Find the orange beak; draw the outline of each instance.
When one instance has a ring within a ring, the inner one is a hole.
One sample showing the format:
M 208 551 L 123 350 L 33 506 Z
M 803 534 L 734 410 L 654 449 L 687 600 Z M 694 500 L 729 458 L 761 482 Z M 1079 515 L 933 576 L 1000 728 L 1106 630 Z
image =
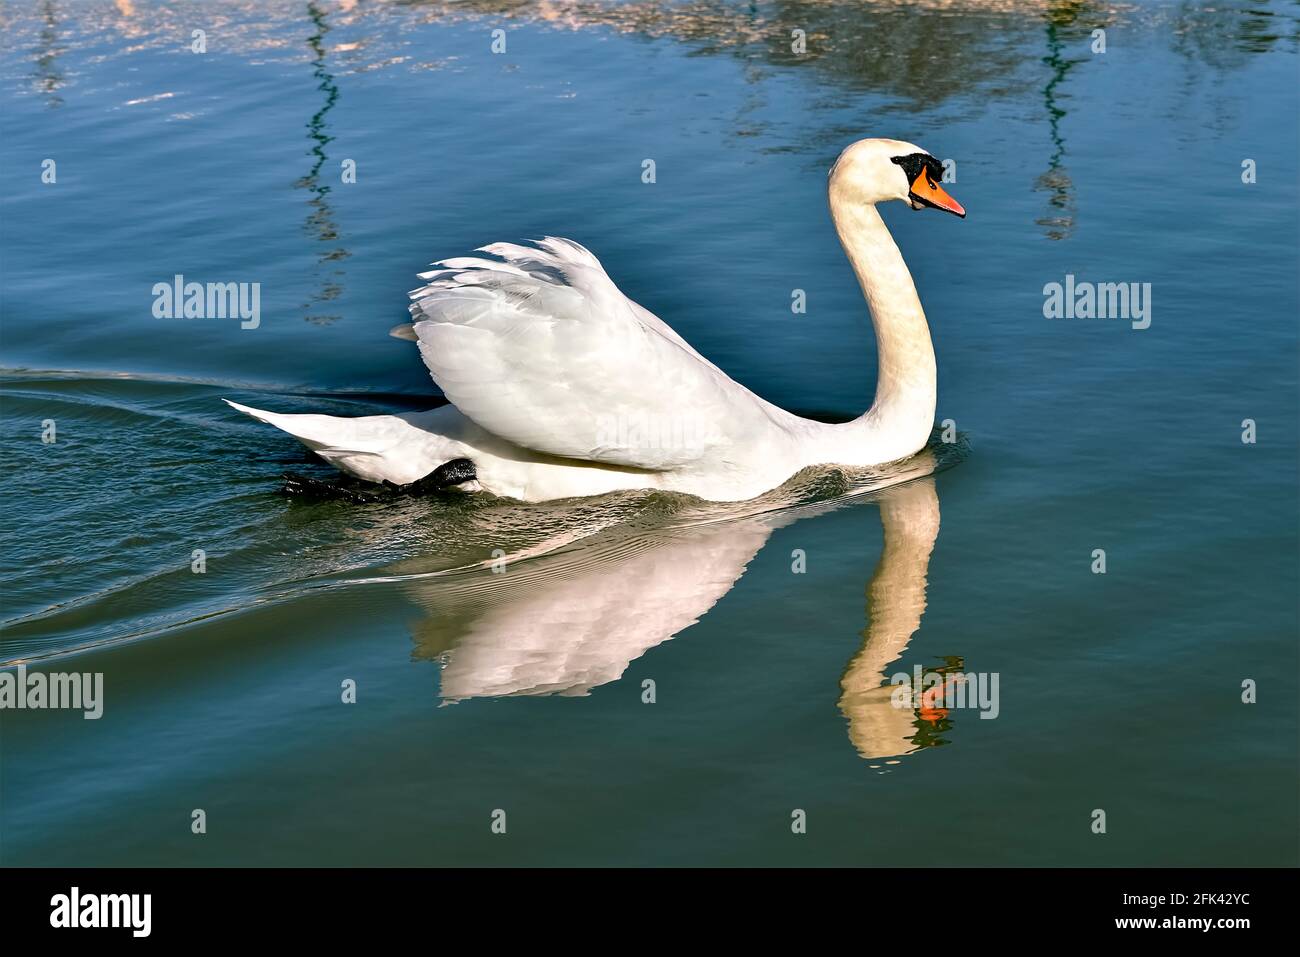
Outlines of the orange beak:
M 950 212 L 960 217 L 964 218 L 966 214 L 963 206 L 945 192 L 939 184 L 933 181 L 928 171 L 923 169 L 911 185 L 911 197 L 922 204 Z

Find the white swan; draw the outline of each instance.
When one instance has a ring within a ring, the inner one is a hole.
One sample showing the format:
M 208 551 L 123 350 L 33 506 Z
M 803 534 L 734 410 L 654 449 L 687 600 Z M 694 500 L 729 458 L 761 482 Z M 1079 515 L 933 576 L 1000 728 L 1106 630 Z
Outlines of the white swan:
M 925 446 L 933 426 L 936 395 L 935 360 L 926 319 L 909 272 L 875 205 L 892 199 L 965 216 L 965 210 L 940 187 L 942 164 L 921 148 L 895 139 L 862 139 L 844 150 L 829 173 L 831 216 L 870 308 L 878 346 L 879 375 L 875 400 L 869 412 L 846 424 L 827 424 L 795 416 L 761 399 L 706 360 L 661 320 L 623 295 L 590 252 L 570 240 L 547 238 L 530 248 L 500 242 L 479 250 L 497 258 L 449 258 L 421 276 L 428 284 L 412 293 L 412 323 L 392 332 L 417 341 L 425 364 L 452 405 L 425 412 L 352 418 L 268 412 L 229 402 L 237 410 L 287 431 L 340 470 L 366 481 L 453 487 L 535 502 L 631 489 L 663 489 L 723 502 L 748 499 L 776 487 L 805 467 L 817 465 L 874 466 L 906 458 Z

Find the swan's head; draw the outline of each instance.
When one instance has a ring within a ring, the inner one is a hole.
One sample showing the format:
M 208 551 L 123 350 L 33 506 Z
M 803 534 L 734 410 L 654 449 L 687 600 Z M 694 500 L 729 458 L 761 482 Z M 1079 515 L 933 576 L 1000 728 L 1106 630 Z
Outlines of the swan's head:
M 863 139 L 852 144 L 842 152 L 830 172 L 830 189 L 848 201 L 873 205 L 890 200 L 906 201 L 913 209 L 933 208 L 943 210 L 964 218 L 965 209 L 941 187 L 943 166 L 934 156 L 919 147 L 906 142 L 888 139 Z

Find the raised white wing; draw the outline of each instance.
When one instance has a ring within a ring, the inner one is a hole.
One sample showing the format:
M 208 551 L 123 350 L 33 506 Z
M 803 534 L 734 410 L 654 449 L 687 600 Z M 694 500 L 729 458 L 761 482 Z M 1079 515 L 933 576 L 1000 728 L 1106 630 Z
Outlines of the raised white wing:
M 683 467 L 702 458 L 726 459 L 728 448 L 758 439 L 774 430 L 776 410 L 707 362 L 667 325 L 621 293 L 591 253 L 573 241 L 547 237 L 531 248 L 502 242 L 478 249 L 499 259 L 465 257 L 445 260 L 421 277 L 429 283 L 411 294 L 413 326 L 422 356 L 438 386 L 463 414 L 481 427 L 524 448 L 551 455 L 659 471 Z

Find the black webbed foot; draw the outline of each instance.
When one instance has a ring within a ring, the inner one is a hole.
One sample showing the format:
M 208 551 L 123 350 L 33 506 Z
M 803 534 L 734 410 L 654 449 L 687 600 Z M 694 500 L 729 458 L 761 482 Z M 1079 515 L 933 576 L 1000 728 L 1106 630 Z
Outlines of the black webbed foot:
M 329 482 L 290 472 L 283 474 L 284 484 L 281 489 L 282 494 L 309 500 L 341 499 L 357 504 L 385 501 L 404 496 L 418 497 L 436 493 L 477 478 L 472 460 L 461 458 L 444 463 L 427 476 L 409 484 L 399 485 L 386 481 L 378 485 L 369 483 L 349 484 L 342 482 Z
M 385 481 L 384 486 L 402 494 L 420 496 L 437 492 L 477 478 L 472 460 L 461 458 L 448 461 L 426 476 L 414 482 L 399 486 Z
M 283 476 L 284 483 L 280 490 L 282 494 L 307 500 L 333 500 L 342 499 L 358 504 L 378 501 L 383 497 L 357 488 L 320 480 L 296 473 L 286 472 Z

